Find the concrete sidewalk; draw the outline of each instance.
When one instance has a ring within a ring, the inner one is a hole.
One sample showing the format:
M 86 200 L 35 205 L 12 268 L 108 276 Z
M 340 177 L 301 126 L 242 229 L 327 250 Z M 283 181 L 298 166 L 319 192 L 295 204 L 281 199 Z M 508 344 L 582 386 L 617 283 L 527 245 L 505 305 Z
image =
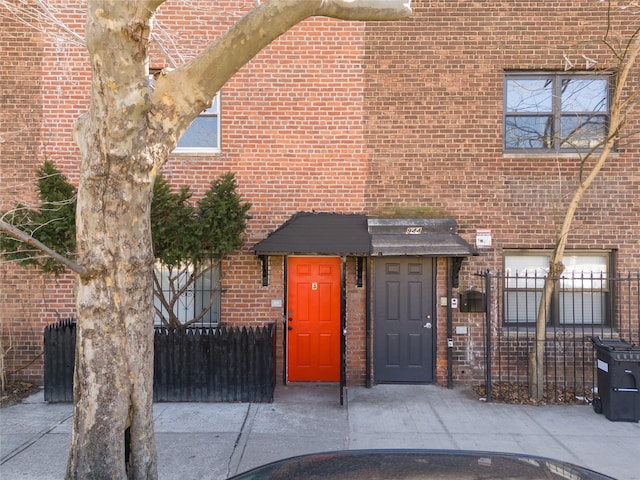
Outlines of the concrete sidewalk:
M 348 389 L 346 406 L 339 406 L 339 391 L 336 385 L 297 384 L 277 387 L 275 401 L 270 404 L 248 404 L 158 403 L 154 405 L 155 425 L 160 479 L 222 479 L 262 464 L 290 456 L 327 450 L 381 448 L 417 448 L 479 450 L 524 453 L 563 460 L 593 469 L 622 480 L 640 480 L 640 423 L 610 422 L 602 415 L 595 414 L 590 406 L 523 406 L 481 402 L 465 388 L 450 390 L 438 386 L 394 385 L 379 385 L 369 389 L 358 387 Z M 63 479 L 70 436 L 72 407 L 68 404 L 45 404 L 42 391 L 21 404 L 0 410 L 0 479 Z

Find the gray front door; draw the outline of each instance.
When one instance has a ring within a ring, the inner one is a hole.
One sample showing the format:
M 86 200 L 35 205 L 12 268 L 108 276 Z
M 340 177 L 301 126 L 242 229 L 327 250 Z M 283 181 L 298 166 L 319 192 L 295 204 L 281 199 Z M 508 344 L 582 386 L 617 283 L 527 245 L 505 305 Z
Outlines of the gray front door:
M 434 294 L 435 276 L 434 259 L 421 257 L 384 257 L 375 259 L 374 274 L 374 380 L 379 383 L 407 382 L 420 383 L 431 383 L 434 379 L 434 349 L 435 327 Z

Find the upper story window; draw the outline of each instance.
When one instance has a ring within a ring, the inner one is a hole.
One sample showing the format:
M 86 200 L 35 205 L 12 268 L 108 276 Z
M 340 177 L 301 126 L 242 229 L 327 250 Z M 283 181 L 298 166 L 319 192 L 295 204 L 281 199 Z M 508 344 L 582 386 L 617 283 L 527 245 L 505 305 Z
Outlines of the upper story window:
M 587 151 L 599 147 L 606 139 L 609 112 L 610 76 L 605 74 L 547 73 L 507 73 L 504 82 L 504 149 L 508 152 L 560 152 L 564 153 Z
M 610 255 L 603 252 L 584 252 L 564 255 L 563 262 L 565 269 L 560 278 L 552 297 L 551 313 L 546 324 L 558 326 L 578 324 L 583 325 L 610 325 L 611 292 L 609 286 Z M 543 286 L 549 270 L 550 252 L 539 251 L 506 253 L 504 260 L 504 323 L 510 326 L 530 326 L 535 324 L 540 301 L 543 294 Z
M 218 92 L 214 98 L 210 107 L 201 112 L 187 129 L 179 140 L 177 145 L 172 153 L 183 154 L 214 154 L 220 152 L 220 92 Z M 153 87 L 154 77 L 160 73 L 160 69 L 150 69 L 149 81 Z
M 203 154 L 220 152 L 220 93 L 218 92 L 213 100 L 212 106 L 201 113 L 188 128 L 179 140 L 176 148 L 172 153 L 205 153 Z

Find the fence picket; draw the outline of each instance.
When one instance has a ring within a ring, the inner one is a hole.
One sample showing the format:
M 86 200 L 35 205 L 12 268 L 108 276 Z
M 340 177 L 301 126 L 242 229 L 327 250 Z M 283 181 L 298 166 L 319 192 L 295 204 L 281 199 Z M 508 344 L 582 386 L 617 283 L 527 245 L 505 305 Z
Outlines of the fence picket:
M 73 401 L 73 390 L 72 385 L 74 369 L 75 347 L 75 324 L 73 319 L 67 319 L 45 328 L 44 337 L 44 349 L 45 365 L 44 369 L 45 387 L 45 401 L 52 402 L 69 402 Z M 52 388 L 47 389 L 46 384 L 50 384 Z M 56 381 L 59 377 L 60 381 Z

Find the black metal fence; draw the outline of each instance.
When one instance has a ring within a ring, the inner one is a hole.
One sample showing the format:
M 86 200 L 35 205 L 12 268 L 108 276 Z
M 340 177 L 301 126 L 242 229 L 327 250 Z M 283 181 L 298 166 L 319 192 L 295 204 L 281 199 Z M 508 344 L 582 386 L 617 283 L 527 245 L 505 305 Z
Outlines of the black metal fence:
M 276 345 L 276 327 L 274 323 L 263 327 L 249 328 L 192 328 L 176 330 L 159 327 L 155 329 L 154 344 L 154 402 L 272 402 L 276 379 L 275 359 Z M 76 328 L 74 321 L 69 319 L 46 327 L 44 332 L 45 402 L 72 402 Z
M 592 337 L 619 338 L 633 344 L 640 343 L 640 274 L 612 277 L 589 274 L 560 279 L 554 291 L 549 314 L 546 318 L 546 331 L 544 355 L 545 401 L 562 403 L 589 402 L 594 395 L 597 384 L 597 362 Z M 477 274 L 484 278 L 487 302 L 484 329 L 485 349 L 485 384 L 489 401 L 493 395 L 517 400 L 522 390 L 527 388 L 529 375 L 529 359 L 535 340 L 535 322 L 545 277 L 510 276 L 488 271 Z

